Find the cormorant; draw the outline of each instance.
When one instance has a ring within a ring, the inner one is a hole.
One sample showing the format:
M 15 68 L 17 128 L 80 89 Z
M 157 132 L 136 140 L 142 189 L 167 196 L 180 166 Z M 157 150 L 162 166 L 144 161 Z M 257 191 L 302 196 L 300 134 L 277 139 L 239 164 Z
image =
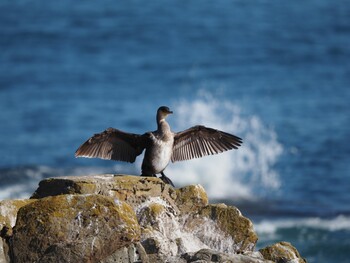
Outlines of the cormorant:
M 90 138 L 78 148 L 75 154 L 76 157 L 98 158 L 112 160 L 123 161 L 133 163 L 138 155 L 139 155 L 146 149 L 142 165 L 142 176 L 155 176 L 160 173 L 162 176 L 160 177 L 164 182 L 174 186 L 171 180 L 165 176 L 164 171 L 170 161 L 174 162 L 187 160 L 220 153 L 229 150 L 238 148 L 242 143 L 242 139 L 234 135 L 218 130 L 200 125 L 195 126 L 180 132 L 172 132 L 169 125 L 166 121 L 166 117 L 173 113 L 167 106 L 161 106 L 157 111 L 156 117 L 158 126 L 156 131 L 148 132 L 142 135 L 124 132 L 118 129 L 110 128 L 100 133 L 94 135 Z

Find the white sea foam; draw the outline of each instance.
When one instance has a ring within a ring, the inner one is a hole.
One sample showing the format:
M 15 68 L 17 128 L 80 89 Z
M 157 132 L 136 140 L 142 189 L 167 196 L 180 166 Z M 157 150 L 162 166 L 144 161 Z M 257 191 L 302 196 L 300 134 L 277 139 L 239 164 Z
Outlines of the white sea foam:
M 32 189 L 36 188 L 35 187 L 32 183 L 24 183 L 22 184 L 17 184 L 9 186 L 2 188 L 0 188 L 0 201 L 3 200 L 17 198 L 15 199 L 20 199 L 29 198 L 32 193 L 33 193 Z
M 332 218 L 325 219 L 316 217 L 296 219 L 290 218 L 286 219 L 270 220 L 264 220 L 260 222 L 255 223 L 254 227 L 258 234 L 265 235 L 274 235 L 277 231 L 281 229 L 300 228 L 308 228 L 325 230 L 330 231 L 339 231 L 341 230 L 346 231 L 350 231 L 350 216 L 339 215 L 339 216 Z
M 212 95 L 206 93 L 193 100 L 182 100 L 178 102 L 173 106 L 177 118 L 169 117 L 169 121 L 172 125 L 174 131 L 182 130 L 198 124 L 222 130 L 237 135 L 243 139 L 243 144 L 238 151 L 230 151 L 223 154 L 215 155 L 189 161 L 170 164 L 167 169 L 167 173 L 177 185 L 182 185 L 199 183 L 203 185 L 207 192 L 210 198 L 238 198 L 253 199 L 258 191 L 269 191 L 280 188 L 280 181 L 277 172 L 273 170 L 273 166 L 282 152 L 283 146 L 278 142 L 276 133 L 271 129 L 265 126 L 257 115 L 248 116 L 244 116 L 239 106 L 229 101 L 214 98 Z

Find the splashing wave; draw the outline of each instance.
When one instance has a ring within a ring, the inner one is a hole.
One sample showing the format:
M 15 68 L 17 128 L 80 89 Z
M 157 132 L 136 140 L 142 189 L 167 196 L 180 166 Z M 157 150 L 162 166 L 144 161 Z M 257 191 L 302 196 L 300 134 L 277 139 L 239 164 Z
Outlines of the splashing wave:
M 253 199 L 262 194 L 279 188 L 280 182 L 278 174 L 273 168 L 283 150 L 282 145 L 278 142 L 276 133 L 261 122 L 259 117 L 255 115 L 249 116 L 244 115 L 240 107 L 230 101 L 218 99 L 207 93 L 201 95 L 193 100 L 182 100 L 177 102 L 173 107 L 176 111 L 176 118 L 168 118 L 170 123 L 175 119 L 174 131 L 182 130 L 195 125 L 200 124 L 222 130 L 236 135 L 243 138 L 243 145 L 239 150 L 217 155 L 175 164 L 170 164 L 167 170 L 168 175 L 176 175 L 174 178 L 175 183 L 182 185 L 198 183 L 202 184 L 208 193 L 210 198 L 230 198 Z

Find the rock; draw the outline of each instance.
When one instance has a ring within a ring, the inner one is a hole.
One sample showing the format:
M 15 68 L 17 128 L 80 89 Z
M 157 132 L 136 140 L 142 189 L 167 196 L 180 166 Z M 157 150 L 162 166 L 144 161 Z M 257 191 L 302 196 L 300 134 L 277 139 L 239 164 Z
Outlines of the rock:
M 190 219 L 186 220 L 185 227 L 191 231 L 208 246 L 224 252 L 239 253 L 246 251 L 253 251 L 255 247 L 258 237 L 254 231 L 252 222 L 241 214 L 241 213 L 236 207 L 228 206 L 224 204 L 219 204 L 215 205 L 209 205 L 204 207 L 190 217 Z M 211 233 L 221 233 L 221 239 L 217 241 L 216 237 L 211 235 Z
M 192 259 L 194 261 L 203 260 L 207 262 L 218 262 L 227 261 L 229 260 L 229 256 L 228 256 L 223 253 L 219 253 L 216 251 L 208 249 L 202 249 L 195 253 Z
M 177 212 L 186 213 L 195 211 L 199 208 L 208 204 L 208 198 L 206 193 L 202 186 L 198 185 L 192 185 L 177 189 L 175 189 L 158 178 L 152 177 L 147 177 L 124 175 L 102 174 L 104 175 L 80 176 L 73 176 L 50 178 L 42 180 L 39 184 L 39 188 L 34 193 L 31 198 L 40 198 L 57 195 L 66 194 L 99 194 L 112 197 L 126 202 L 133 207 L 136 208 L 148 199 L 154 197 L 160 197 L 175 208 Z
M 149 259 L 144 249 L 141 244 L 138 242 L 127 247 L 123 247 L 119 249 L 110 256 L 106 258 L 99 262 L 100 263 L 108 263 L 125 262 L 130 263 L 128 262 L 136 263 L 140 262 L 145 263 L 150 263 Z
M 179 238 L 163 230 L 167 228 L 172 229 L 170 226 L 179 225 L 179 219 L 174 219 L 177 215 L 196 211 L 200 208 L 208 204 L 208 198 L 206 193 L 202 186 L 198 185 L 187 186 L 176 190 L 158 178 L 134 176 L 104 174 L 106 175 L 84 176 L 78 176 L 51 178 L 41 181 L 37 190 L 32 196 L 32 198 L 40 198 L 52 195 L 71 194 L 98 194 L 116 198 L 126 202 L 133 207 L 138 216 L 142 232 L 142 244 L 146 246 L 146 251 L 152 254 L 156 253 L 155 251 L 161 255 L 175 255 L 179 250 L 176 239 Z M 157 232 L 157 238 L 153 238 L 151 233 Z M 163 244 L 161 249 L 155 244 Z M 169 238 L 170 234 L 174 238 Z M 154 244 L 152 247 L 148 244 Z M 180 232 L 173 232 L 178 234 Z M 180 228 L 180 226 L 175 227 Z
M 163 262 L 170 257 L 175 257 L 183 254 L 189 251 L 196 251 L 203 248 L 212 248 L 221 251 L 234 253 L 245 248 L 254 249 L 257 238 L 250 221 L 243 217 L 237 209 L 232 207 L 210 205 L 203 207 L 194 213 L 180 214 L 174 213 L 174 210 L 161 199 L 156 200 L 152 200 L 137 212 L 138 218 L 142 231 L 141 238 L 141 242 L 148 254 L 157 255 L 157 262 Z M 221 211 L 217 216 L 209 215 L 207 211 L 218 209 Z M 235 232 L 238 228 L 242 235 Z M 226 214 L 219 209 L 227 210 Z M 224 223 L 226 219 L 229 223 Z M 223 232 L 228 230 L 232 232 Z
M 164 261 L 169 257 L 173 257 L 177 255 L 179 251 L 178 244 L 178 239 L 181 235 L 181 227 L 180 227 L 177 215 L 176 210 L 160 197 L 151 197 L 144 203 L 137 208 L 136 212 L 139 223 L 141 227 L 141 243 L 144 247 L 147 254 L 152 255 L 156 254 L 158 259 Z
M 12 235 L 12 229 L 16 223 L 17 213 L 20 208 L 25 205 L 31 203 L 35 201 L 34 199 L 30 200 L 20 199 L 15 200 L 4 200 L 0 202 L 0 237 L 1 235 L 0 242 L 0 263 L 5 263 L 10 262 L 10 250 L 8 242 L 9 239 Z
M 0 201 L 0 230 L 5 226 L 9 228 L 12 228 L 15 224 L 18 210 L 23 206 L 35 201 L 37 200 L 32 199 L 30 200 L 26 199 L 18 199 L 14 200 L 6 200 Z
M 209 249 L 202 249 L 197 252 L 191 255 L 192 254 L 187 254 L 183 255 L 183 258 L 185 258 L 187 263 L 188 262 L 197 262 L 195 263 L 204 262 L 208 262 L 229 263 L 229 262 L 236 263 L 265 263 L 269 262 L 265 260 L 261 257 L 258 257 L 250 255 L 234 254 L 228 254 Z
M 98 194 L 107 196 L 121 200 L 126 202 L 134 208 L 135 208 L 150 197 L 160 197 L 166 200 L 169 204 L 174 204 L 176 197 L 176 190 L 171 186 L 164 183 L 161 179 L 153 177 L 147 177 L 124 175 L 102 174 L 104 175 L 80 176 L 73 176 L 50 178 L 42 180 L 39 184 L 39 188 L 34 193 L 31 198 L 40 198 L 50 196 L 65 194 Z
M 116 200 L 100 195 L 59 195 L 61 196 L 46 197 L 22 207 L 19 211 L 11 242 L 13 248 L 14 262 L 98 262 L 111 255 L 119 249 L 132 244 L 140 239 L 140 229 L 135 214 L 130 206 L 124 202 Z
M 0 263 L 2 254 L 7 257 L 6 262 L 37 262 L 96 262 L 103 263 L 122 262 L 167 263 L 207 262 L 264 263 L 281 260 L 288 257 L 277 253 L 277 247 L 264 249 L 261 253 L 254 251 L 257 240 L 257 236 L 249 219 L 243 216 L 237 208 L 223 204 L 208 204 L 208 196 L 201 185 L 192 185 L 175 189 L 158 178 L 121 175 L 107 175 L 61 177 L 46 179 L 40 182 L 39 187 L 29 200 L 15 208 L 5 211 L 5 216 L 0 217 L 2 224 L 3 249 L 0 248 Z M 281 246 L 281 250 L 294 260 L 299 255 L 288 246 Z
M 293 262 L 294 263 L 306 263 L 306 260 L 302 258 L 296 248 L 291 245 L 290 243 L 286 242 L 280 242 L 259 250 L 265 259 L 270 260 L 274 262 L 281 263 Z
M 182 213 L 184 214 L 190 212 L 195 212 L 202 207 L 208 205 L 208 198 L 206 193 L 203 187 L 199 185 L 190 185 L 177 189 L 176 204 L 181 212 Z

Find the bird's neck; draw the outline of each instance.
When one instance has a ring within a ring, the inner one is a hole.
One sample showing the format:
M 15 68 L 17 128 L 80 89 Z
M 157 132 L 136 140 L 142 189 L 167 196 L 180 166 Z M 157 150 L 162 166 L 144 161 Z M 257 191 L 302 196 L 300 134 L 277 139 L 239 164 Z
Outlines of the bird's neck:
M 170 132 L 170 127 L 169 125 L 164 118 L 163 118 L 158 119 L 157 117 L 157 121 L 158 131 L 159 131 L 163 133 L 168 132 Z

